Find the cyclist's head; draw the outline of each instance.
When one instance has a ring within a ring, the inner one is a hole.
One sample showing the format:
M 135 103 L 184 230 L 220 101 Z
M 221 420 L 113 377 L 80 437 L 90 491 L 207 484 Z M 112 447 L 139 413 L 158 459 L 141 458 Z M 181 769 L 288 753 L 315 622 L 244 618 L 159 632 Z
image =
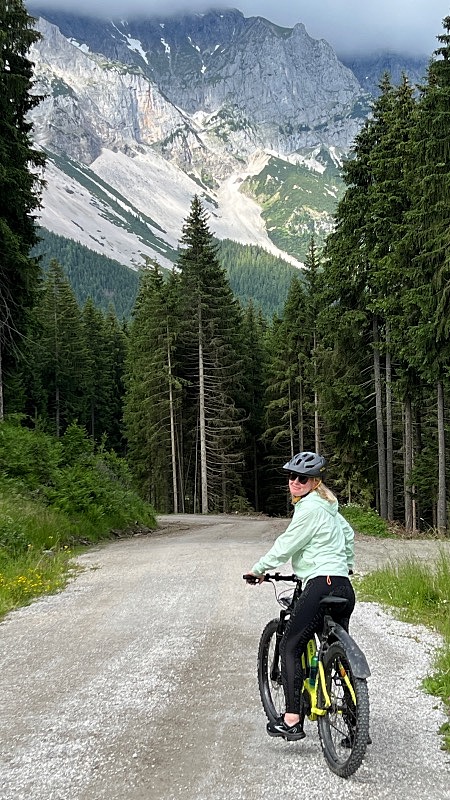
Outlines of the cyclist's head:
M 286 463 L 284 465 L 282 469 L 303 477 L 313 478 L 315 477 L 322 478 L 325 472 L 327 462 L 325 458 L 316 453 L 307 451 L 302 452 L 297 454 Z

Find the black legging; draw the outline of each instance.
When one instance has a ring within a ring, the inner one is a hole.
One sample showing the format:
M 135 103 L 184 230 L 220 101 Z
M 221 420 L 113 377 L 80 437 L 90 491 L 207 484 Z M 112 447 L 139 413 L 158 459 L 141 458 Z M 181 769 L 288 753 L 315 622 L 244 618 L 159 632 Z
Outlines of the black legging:
M 318 576 L 308 581 L 292 612 L 287 624 L 285 632 L 280 644 L 283 688 L 285 695 L 287 713 L 298 714 L 300 706 L 301 689 L 304 677 L 301 663 L 301 654 L 313 634 L 321 630 L 325 612 L 319 607 L 319 603 L 322 598 L 330 594 L 346 598 L 348 602 L 343 614 L 333 614 L 337 621 L 348 631 L 349 620 L 355 605 L 355 596 L 353 588 L 348 578 L 341 576 Z

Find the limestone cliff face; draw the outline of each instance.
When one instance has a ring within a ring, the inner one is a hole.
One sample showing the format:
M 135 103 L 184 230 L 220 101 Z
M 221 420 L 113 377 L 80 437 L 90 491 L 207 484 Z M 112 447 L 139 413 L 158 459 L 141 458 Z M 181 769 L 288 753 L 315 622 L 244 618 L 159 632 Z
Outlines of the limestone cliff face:
M 77 160 L 88 164 L 97 158 L 103 148 L 124 150 L 142 145 L 152 145 L 168 136 L 175 128 L 186 126 L 186 120 L 182 113 L 166 100 L 156 86 L 152 84 L 140 73 L 84 52 L 69 42 L 54 25 L 40 19 L 37 26 L 43 37 L 31 50 L 31 58 L 35 65 L 36 89 L 47 96 L 33 114 L 37 142 L 59 152 L 63 152 Z
M 44 39 L 32 49 L 40 89 L 50 95 L 34 116 L 40 141 L 87 163 L 97 156 L 102 146 L 122 149 L 139 145 L 156 146 L 161 153 L 183 167 L 216 171 L 220 180 L 257 149 L 269 149 L 285 154 L 320 143 L 348 148 L 366 113 L 362 90 L 354 74 L 341 63 L 325 40 L 312 40 L 301 23 L 292 29 L 279 28 L 261 17 L 246 19 L 239 11 L 216 12 L 171 18 L 114 22 L 47 12 L 39 24 Z

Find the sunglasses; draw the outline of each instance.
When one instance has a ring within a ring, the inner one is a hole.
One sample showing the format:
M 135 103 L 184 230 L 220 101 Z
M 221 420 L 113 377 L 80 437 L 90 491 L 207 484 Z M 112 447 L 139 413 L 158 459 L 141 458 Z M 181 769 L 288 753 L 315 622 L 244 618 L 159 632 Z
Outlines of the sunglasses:
M 305 484 L 310 480 L 309 476 L 300 475 L 296 473 L 290 471 L 289 475 L 289 479 L 292 481 L 296 481 L 296 480 L 301 484 Z

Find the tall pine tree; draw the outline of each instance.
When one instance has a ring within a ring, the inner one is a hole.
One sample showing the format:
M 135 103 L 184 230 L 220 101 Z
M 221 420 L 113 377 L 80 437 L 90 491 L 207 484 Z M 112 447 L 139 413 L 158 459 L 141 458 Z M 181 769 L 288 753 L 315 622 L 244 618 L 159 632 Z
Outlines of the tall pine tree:
M 32 306 L 40 272 L 37 260 L 30 257 L 30 250 L 37 240 L 33 213 L 39 206 L 39 199 L 42 183 L 40 171 L 44 164 L 44 156 L 32 146 L 31 136 L 32 125 L 28 119 L 28 112 L 40 102 L 40 97 L 32 94 L 32 65 L 27 56 L 30 47 L 40 36 L 33 28 L 33 20 L 27 12 L 21 0 L 4 0 L 0 5 L 0 264 L 0 420 L 4 414 L 3 389 L 4 375 L 17 358 L 17 348 L 24 336 L 27 310 Z
M 193 198 L 189 215 L 183 228 L 178 266 L 181 271 L 179 289 L 180 337 L 176 355 L 179 373 L 184 380 L 186 389 L 183 404 L 183 440 L 185 452 L 185 493 L 189 497 L 192 510 L 206 513 L 210 510 L 229 510 L 235 496 L 239 496 L 241 489 L 240 473 L 242 469 L 242 412 L 237 409 L 235 399 L 242 367 L 237 357 L 241 323 L 241 314 L 217 255 L 217 248 L 207 224 L 207 216 L 197 196 Z
M 129 334 L 129 345 L 126 363 L 126 388 L 124 417 L 128 444 L 128 458 L 141 491 L 159 511 L 166 512 L 184 510 L 179 495 L 179 489 L 182 470 L 178 424 L 181 385 L 174 376 L 173 367 L 174 349 L 177 321 L 176 306 L 172 307 L 174 277 L 165 286 L 159 265 L 149 263 L 141 271 L 140 286 Z
M 437 474 L 432 471 L 429 476 L 436 480 L 436 526 L 441 531 L 447 530 L 445 407 L 446 388 L 448 384 L 449 341 L 450 289 L 450 235 L 448 222 L 450 215 L 450 16 L 443 20 L 444 33 L 437 37 L 440 44 L 429 67 L 427 83 L 422 88 L 417 111 L 417 119 L 412 134 L 410 163 L 411 209 L 408 215 L 408 229 L 403 246 L 403 262 L 409 263 L 409 289 L 404 298 L 405 312 L 411 320 L 409 335 L 403 347 L 404 356 L 419 373 L 423 381 L 434 385 L 437 414 L 434 430 L 437 447 Z M 432 442 L 432 431 L 427 439 Z

